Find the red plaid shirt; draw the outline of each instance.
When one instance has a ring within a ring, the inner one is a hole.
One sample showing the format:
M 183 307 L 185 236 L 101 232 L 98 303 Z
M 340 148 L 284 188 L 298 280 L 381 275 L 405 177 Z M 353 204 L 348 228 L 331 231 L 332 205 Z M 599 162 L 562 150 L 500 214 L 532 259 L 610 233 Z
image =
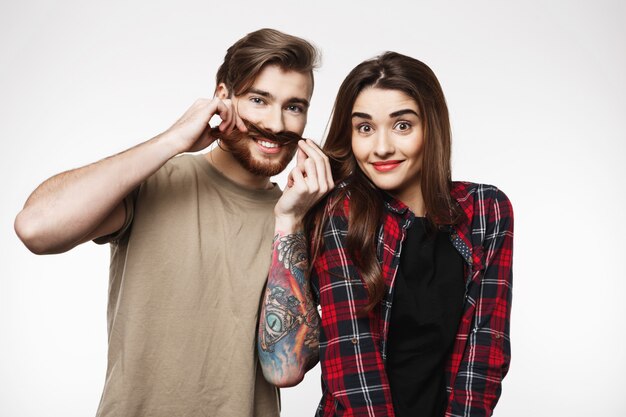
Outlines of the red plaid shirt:
M 377 234 L 377 252 L 386 286 L 385 296 L 379 305 L 366 316 L 357 316 L 356 312 L 368 302 L 366 287 L 345 248 L 350 200 L 346 198 L 330 216 L 324 231 L 324 247 L 314 266 L 311 283 L 322 312 L 320 351 L 323 395 L 316 416 L 394 416 L 393 404 L 385 368 L 389 322 L 392 305 L 394 283 L 405 232 L 415 217 L 402 202 L 389 197 L 385 201 L 384 221 Z M 501 393 L 501 382 L 508 370 L 510 359 L 509 323 L 511 304 L 512 272 L 513 218 L 512 205 L 505 195 L 495 187 L 464 182 L 454 182 L 451 194 L 461 207 L 464 219 L 450 230 L 450 239 L 465 261 L 466 290 L 463 314 L 453 348 L 446 367 L 448 398 L 446 417 L 467 417 L 490 416 Z

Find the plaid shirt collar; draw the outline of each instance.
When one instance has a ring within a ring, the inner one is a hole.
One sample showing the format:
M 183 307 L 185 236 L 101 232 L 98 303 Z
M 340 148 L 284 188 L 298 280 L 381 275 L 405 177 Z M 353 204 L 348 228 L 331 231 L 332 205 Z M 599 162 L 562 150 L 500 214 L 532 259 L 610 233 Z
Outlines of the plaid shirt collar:
M 393 213 L 397 214 L 406 218 L 407 213 L 411 214 L 409 207 L 386 192 L 380 190 L 380 194 L 384 202 L 385 208 Z M 414 216 L 410 216 L 411 218 Z

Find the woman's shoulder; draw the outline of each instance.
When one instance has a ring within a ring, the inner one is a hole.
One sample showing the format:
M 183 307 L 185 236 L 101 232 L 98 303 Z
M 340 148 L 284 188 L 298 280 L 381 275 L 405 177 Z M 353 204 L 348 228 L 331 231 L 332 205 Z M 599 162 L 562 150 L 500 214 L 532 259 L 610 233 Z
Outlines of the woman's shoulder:
M 470 182 L 466 181 L 452 181 L 451 193 L 452 197 L 460 203 L 463 201 L 480 202 L 488 202 L 494 200 L 502 202 L 510 202 L 507 196 L 501 189 L 494 185 Z
M 342 217 L 347 217 L 349 213 L 350 201 L 350 193 L 347 187 L 347 183 L 345 181 L 336 185 L 334 189 L 330 191 L 326 198 L 325 206 L 325 210 L 328 216 L 335 217 L 337 216 Z
M 497 211 L 497 217 L 502 218 L 513 217 L 513 210 L 512 205 L 507 195 L 499 188 L 494 185 L 488 184 L 475 183 L 466 181 L 456 181 L 452 183 L 451 194 L 453 198 L 459 205 L 466 217 L 470 221 L 477 216 L 483 216 L 492 217 Z

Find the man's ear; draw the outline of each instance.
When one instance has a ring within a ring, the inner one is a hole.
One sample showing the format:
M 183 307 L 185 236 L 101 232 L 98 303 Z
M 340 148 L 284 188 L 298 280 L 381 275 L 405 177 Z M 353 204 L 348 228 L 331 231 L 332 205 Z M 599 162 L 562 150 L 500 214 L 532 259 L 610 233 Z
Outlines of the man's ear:
M 215 93 L 215 97 L 219 98 L 220 100 L 227 99 L 229 96 L 229 91 L 226 85 L 222 81 L 217 87 Z

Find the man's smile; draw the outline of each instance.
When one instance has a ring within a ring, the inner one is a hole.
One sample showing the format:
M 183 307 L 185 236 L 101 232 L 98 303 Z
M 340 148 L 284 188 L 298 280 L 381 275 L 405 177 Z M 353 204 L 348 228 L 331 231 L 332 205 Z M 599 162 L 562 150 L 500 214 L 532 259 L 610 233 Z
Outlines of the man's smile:
M 264 138 L 253 138 L 254 142 L 256 143 L 258 148 L 263 152 L 269 154 L 274 154 L 280 152 L 283 146 L 278 143 L 268 140 Z

